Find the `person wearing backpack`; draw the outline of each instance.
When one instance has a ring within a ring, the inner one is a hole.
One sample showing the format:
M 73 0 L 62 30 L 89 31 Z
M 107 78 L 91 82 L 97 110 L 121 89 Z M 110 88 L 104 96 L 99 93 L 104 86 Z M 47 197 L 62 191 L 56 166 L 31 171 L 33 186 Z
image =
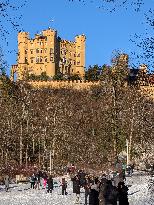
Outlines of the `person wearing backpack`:
M 110 180 L 107 181 L 107 186 L 105 188 L 104 193 L 105 201 L 105 205 L 117 205 L 118 191 L 116 187 L 112 185 L 112 181 Z

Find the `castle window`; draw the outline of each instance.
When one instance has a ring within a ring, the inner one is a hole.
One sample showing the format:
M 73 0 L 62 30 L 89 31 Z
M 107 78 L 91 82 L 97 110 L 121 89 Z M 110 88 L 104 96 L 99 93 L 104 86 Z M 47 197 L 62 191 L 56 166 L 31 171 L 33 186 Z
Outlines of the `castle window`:
M 50 48 L 50 53 L 53 53 L 53 48 Z
M 43 53 L 43 49 L 42 50 L 41 48 L 40 53 Z
M 34 58 L 31 58 L 31 63 L 34 63 Z
M 31 54 L 33 54 L 33 49 L 30 50 Z
M 43 45 L 43 43 L 44 42 L 40 41 L 40 45 Z
M 36 52 L 37 53 L 39 53 L 39 49 L 37 47 Z
M 54 59 L 51 55 L 50 60 L 53 62 Z
M 66 63 L 66 59 L 64 57 L 62 61 L 64 63 Z
M 45 62 L 47 62 L 48 61 L 46 56 L 45 58 Z
M 80 65 L 80 61 L 79 62 L 78 60 L 77 65 Z
M 43 61 L 43 58 L 41 56 L 40 58 L 40 63 L 44 62 Z
M 45 42 L 45 45 L 47 45 L 47 42 Z
M 72 74 L 74 70 L 72 68 Z
M 47 49 L 45 47 L 44 52 L 45 53 L 47 53 Z
M 25 63 L 28 63 L 28 60 L 25 56 Z
M 74 65 L 76 65 L 76 61 L 74 61 Z
M 80 57 L 80 53 L 78 53 L 77 57 Z
M 74 54 L 74 57 L 76 57 L 76 54 Z
M 36 63 L 39 63 L 39 57 L 36 57 Z
M 25 54 L 27 54 L 28 50 L 27 52 L 27 48 L 25 51 Z

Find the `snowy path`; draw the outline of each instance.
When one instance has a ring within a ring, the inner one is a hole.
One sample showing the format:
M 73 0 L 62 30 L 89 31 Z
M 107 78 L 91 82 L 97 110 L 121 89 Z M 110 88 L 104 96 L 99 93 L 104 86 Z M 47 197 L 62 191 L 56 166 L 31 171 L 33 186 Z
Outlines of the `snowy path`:
M 30 185 L 31 184 L 23 185 L 11 185 L 10 191 L 6 193 L 4 190 L 4 186 L 0 186 L 0 205 L 73 205 L 75 201 L 75 196 L 72 192 L 72 182 L 70 181 L 69 180 L 67 192 L 68 190 L 68 195 L 66 196 L 62 196 L 61 193 L 61 188 L 59 187 L 55 188 L 52 194 L 46 193 L 45 189 L 41 190 L 33 190 L 29 189 Z M 154 193 L 149 194 L 151 193 L 148 191 L 148 183 L 150 179 L 150 176 L 138 176 L 134 175 L 133 177 L 128 177 L 127 179 L 127 183 L 129 187 L 129 199 L 130 205 L 154 205 Z M 84 204 L 84 193 L 82 189 L 81 191 L 80 204 Z M 56 179 L 57 182 L 60 179 Z
M 150 180 L 152 179 L 153 188 L 154 190 L 154 178 L 153 180 L 150 176 L 135 175 L 132 177 L 128 177 L 127 180 L 127 184 L 129 188 L 129 201 L 130 205 L 154 205 L 154 192 L 149 190 L 149 188 Z
M 72 186 L 71 181 L 69 181 L 67 190 L 68 194 L 67 196 L 62 196 L 61 193 L 61 187 L 54 188 L 54 190 L 52 194 L 48 193 L 45 192 L 47 191 L 43 189 L 41 190 L 32 190 L 28 187 L 30 187 L 30 184 L 20 185 L 10 185 L 10 189 L 9 192 L 6 193 L 3 189 L 0 189 L 0 205 L 73 205 L 75 201 L 76 197 L 75 196 L 72 192 Z M 81 191 L 80 204 L 84 204 L 84 195 L 83 191 Z M 2 187 L 1 185 L 1 188 L 4 188 L 4 186 Z

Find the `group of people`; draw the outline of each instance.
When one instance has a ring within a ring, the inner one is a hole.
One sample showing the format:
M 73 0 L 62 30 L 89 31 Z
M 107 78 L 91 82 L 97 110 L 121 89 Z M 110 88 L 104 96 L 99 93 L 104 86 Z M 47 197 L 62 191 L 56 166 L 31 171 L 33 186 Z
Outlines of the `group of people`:
M 85 171 L 83 170 L 76 171 L 74 167 L 72 168 L 74 169 L 69 170 L 68 175 L 71 179 L 73 190 L 73 192 L 76 196 L 76 203 L 78 204 L 80 201 L 80 196 L 81 190 L 85 189 L 84 190 L 85 198 L 85 205 L 89 204 L 90 205 L 117 205 L 117 203 L 120 205 L 129 205 L 128 198 L 128 188 L 125 184 L 125 174 L 123 171 L 119 172 L 118 171 L 114 172 L 102 173 L 102 175 L 98 177 L 90 174 L 85 173 Z M 38 172 L 33 173 L 30 178 L 31 189 L 46 189 L 48 193 L 52 193 L 54 186 L 54 184 L 53 177 L 45 172 L 40 171 L 36 171 Z M 66 178 L 62 177 L 60 183 L 61 184 L 57 186 L 61 186 L 61 194 L 63 195 L 67 195 L 67 182 Z M 9 178 L 8 175 L 5 179 L 5 183 L 6 191 L 8 190 L 9 186 Z
M 52 193 L 54 186 L 53 178 L 52 176 L 47 174 L 46 172 L 38 171 L 37 173 L 33 173 L 31 177 L 30 176 L 31 189 L 38 189 L 43 188 L 41 189 L 46 189 L 48 193 Z M 60 186 L 62 187 L 62 195 L 67 195 L 67 190 L 66 192 L 67 186 L 67 180 L 66 182 L 65 178 L 62 178 Z
M 119 201 L 119 205 L 127 205 L 129 204 L 128 199 L 128 188 L 125 184 L 124 182 L 125 176 L 120 173 L 116 173 L 118 174 L 114 176 L 103 174 L 102 177 L 95 177 L 91 175 L 87 175 L 84 171 L 80 170 L 77 174 L 76 176 L 71 179 L 73 183 L 73 191 L 76 195 L 76 203 L 80 202 L 79 201 L 80 191 L 81 188 L 84 188 L 85 192 L 85 205 L 89 204 L 90 205 L 117 205 L 118 200 Z M 88 200 L 89 197 L 89 202 Z
M 52 193 L 53 187 L 53 178 L 50 174 L 49 177 L 46 172 L 38 171 L 37 173 L 33 173 L 31 177 L 30 178 L 31 188 L 34 189 L 40 189 L 40 187 L 44 188 L 45 190 L 46 188 L 48 193 Z

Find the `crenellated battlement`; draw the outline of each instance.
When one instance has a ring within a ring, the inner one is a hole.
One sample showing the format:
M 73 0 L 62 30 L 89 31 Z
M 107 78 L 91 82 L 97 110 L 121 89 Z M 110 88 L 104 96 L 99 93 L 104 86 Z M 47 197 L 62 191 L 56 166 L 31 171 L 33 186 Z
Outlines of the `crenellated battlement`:
M 46 88 L 57 88 L 55 89 L 64 88 L 68 88 L 80 90 L 86 89 L 90 89 L 92 86 L 96 86 L 100 85 L 100 81 L 93 81 L 95 82 L 89 81 L 84 81 L 76 80 L 74 81 L 34 81 L 28 82 L 31 86 L 37 89 Z M 141 92 L 146 93 L 146 95 L 150 98 L 154 99 L 154 84 L 149 84 L 148 86 L 146 85 L 142 85 L 140 86 Z
M 42 88 L 48 88 L 46 87 L 53 88 L 68 88 L 80 90 L 81 89 L 89 89 L 93 86 L 96 86 L 100 84 L 99 80 L 98 82 L 92 82 L 84 81 L 76 80 L 74 81 L 34 81 L 28 82 L 29 84 L 35 88 L 41 89 Z

